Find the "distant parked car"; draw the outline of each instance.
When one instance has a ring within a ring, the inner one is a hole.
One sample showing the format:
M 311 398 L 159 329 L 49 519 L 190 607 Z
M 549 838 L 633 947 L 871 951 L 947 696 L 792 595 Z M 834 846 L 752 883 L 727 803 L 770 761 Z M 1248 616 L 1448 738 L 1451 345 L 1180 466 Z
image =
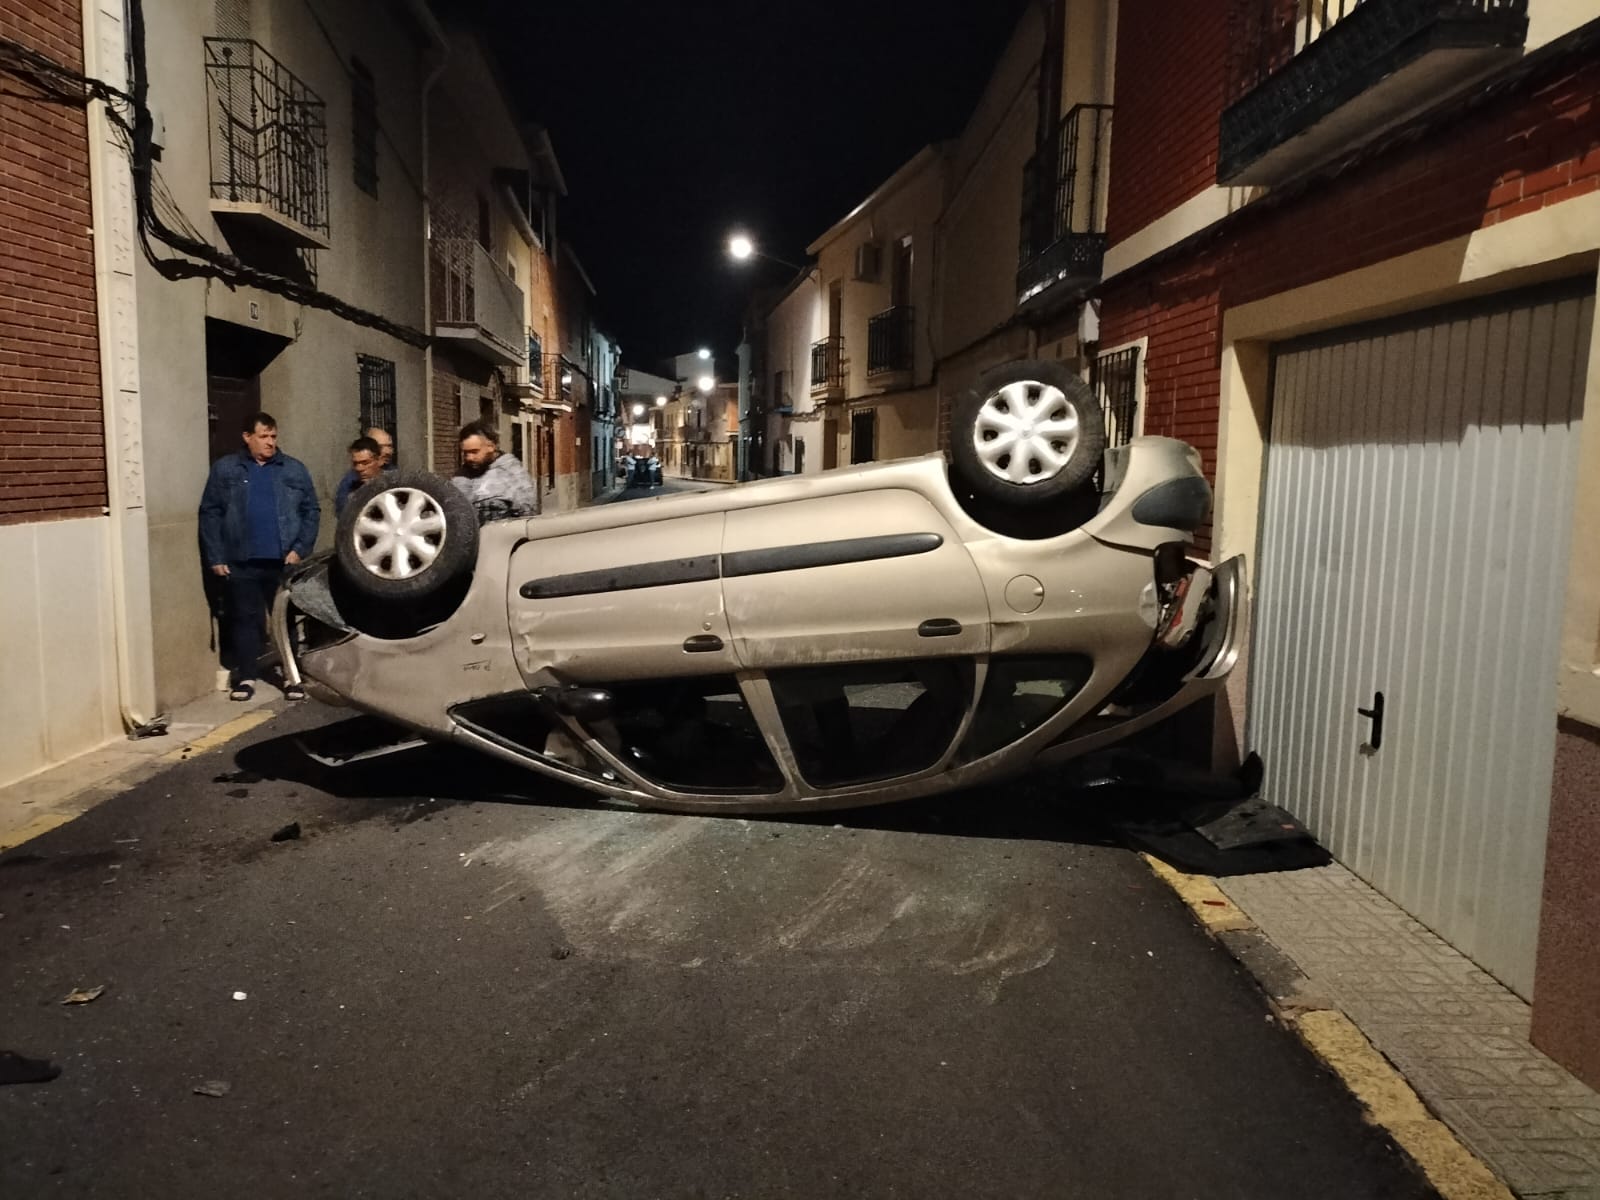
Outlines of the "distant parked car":
M 937 454 L 478 526 L 470 507 L 450 483 L 416 471 L 387 474 L 356 491 L 339 521 L 335 553 L 296 567 L 275 605 L 272 626 L 288 679 L 407 727 L 640 806 L 689 811 L 774 810 L 853 806 L 961 788 L 1102 748 L 1219 689 L 1235 662 L 1243 582 L 1242 559 L 1213 566 L 1187 554 L 1192 534 L 1208 520 L 1210 495 L 1196 452 L 1176 440 L 1142 437 L 1105 454 L 1103 417 L 1088 387 L 1057 363 L 1016 363 L 989 373 L 954 407 L 951 462 Z

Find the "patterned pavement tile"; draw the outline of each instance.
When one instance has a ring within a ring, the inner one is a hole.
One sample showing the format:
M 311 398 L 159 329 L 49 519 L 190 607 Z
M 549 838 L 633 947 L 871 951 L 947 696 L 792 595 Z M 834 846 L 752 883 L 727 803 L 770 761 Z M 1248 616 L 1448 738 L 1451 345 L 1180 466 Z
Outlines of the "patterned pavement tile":
M 1311 990 L 1330 998 L 1401 1071 L 1423 1099 L 1467 1145 L 1521 1196 L 1568 1200 L 1600 1200 L 1600 1096 L 1529 1044 L 1530 1008 L 1481 969 L 1337 863 L 1326 868 L 1220 879 L 1217 884 L 1306 975 Z

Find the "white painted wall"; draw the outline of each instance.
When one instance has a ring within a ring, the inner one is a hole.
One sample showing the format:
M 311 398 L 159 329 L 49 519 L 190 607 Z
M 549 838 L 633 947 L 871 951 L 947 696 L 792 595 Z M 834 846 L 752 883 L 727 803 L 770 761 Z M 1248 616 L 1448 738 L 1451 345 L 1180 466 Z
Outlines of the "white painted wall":
M 0 787 L 121 735 L 110 595 L 108 518 L 93 518 L 0 526 L 0 561 L 6 564 L 4 583 L 0 583 L 0 662 L 4 663 L 5 681 L 0 697 Z
M 197 280 L 174 282 L 162 278 L 141 258 L 136 268 L 144 475 L 147 481 L 148 550 L 157 704 L 167 709 L 217 686 L 217 656 L 211 642 L 197 547 L 197 505 L 209 465 L 206 395 L 205 319 L 208 315 L 279 332 L 293 341 L 262 374 L 261 405 L 280 420 L 283 450 L 305 462 L 324 500 L 323 542 L 332 535 L 332 490 L 345 465 L 345 446 L 359 431 L 358 353 L 374 355 L 396 363 L 400 460 L 413 465 L 425 461 L 423 353 L 385 334 L 263 292 Z M 297 0 L 255 0 L 253 36 L 327 102 L 330 248 L 317 254 L 318 286 L 327 293 L 415 328 L 423 324 L 424 252 L 421 191 L 421 100 L 425 53 L 375 0 L 330 0 L 316 6 L 328 36 Z M 224 231 L 209 214 L 210 172 L 203 38 L 214 31 L 211 0 L 171 0 L 145 8 L 152 107 L 163 130 L 159 177 L 186 217 L 216 245 L 227 247 Z M 351 95 L 345 65 L 352 54 L 360 56 L 376 76 L 380 124 L 378 198 L 357 189 L 352 174 Z

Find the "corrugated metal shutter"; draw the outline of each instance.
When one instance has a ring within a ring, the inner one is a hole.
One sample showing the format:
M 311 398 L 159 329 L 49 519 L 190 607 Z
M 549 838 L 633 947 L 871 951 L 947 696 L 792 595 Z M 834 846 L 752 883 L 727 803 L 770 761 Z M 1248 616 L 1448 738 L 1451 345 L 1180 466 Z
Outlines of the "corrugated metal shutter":
M 1268 796 L 1300 817 L 1340 860 L 1524 996 L 1531 995 L 1555 734 L 1555 679 L 1593 294 L 1591 280 L 1464 305 L 1286 344 L 1275 355 L 1252 668 L 1250 738 L 1266 759 Z M 1383 742 L 1374 751 L 1367 709 L 1384 696 Z

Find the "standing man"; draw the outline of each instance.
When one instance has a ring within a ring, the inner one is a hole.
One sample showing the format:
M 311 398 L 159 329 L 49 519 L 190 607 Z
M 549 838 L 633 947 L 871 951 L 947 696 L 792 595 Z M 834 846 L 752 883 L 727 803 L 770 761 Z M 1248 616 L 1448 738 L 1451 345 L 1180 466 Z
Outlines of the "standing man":
M 349 497 L 353 491 L 372 479 L 377 477 L 384 468 L 384 461 L 380 444 L 370 436 L 362 436 L 351 443 L 348 449 L 350 468 L 339 481 L 335 496 L 336 514 L 341 513 Z
M 205 565 L 225 582 L 225 626 L 233 660 L 230 672 L 230 698 L 237 701 L 251 700 L 265 631 L 265 621 L 285 566 L 299 562 L 314 549 L 320 520 L 320 508 L 312 481 L 303 463 L 277 450 L 278 427 L 272 415 L 259 411 L 244 420 L 242 451 L 219 458 L 212 466 L 199 507 L 200 538 Z M 286 699 L 304 699 L 302 687 L 285 687 Z
M 381 470 L 390 471 L 395 470 L 393 439 L 387 431 L 378 426 L 366 429 L 361 438 L 351 444 L 352 466 L 339 480 L 335 490 L 336 513 L 341 511 L 350 493 L 373 476 L 359 474 L 354 464 L 356 445 L 363 441 L 369 440 L 374 444 Z
M 483 422 L 472 422 L 460 430 L 460 471 L 451 481 L 475 504 L 480 525 L 492 520 L 535 515 L 538 506 L 537 489 L 522 463 L 513 455 L 499 451 L 497 430 Z

